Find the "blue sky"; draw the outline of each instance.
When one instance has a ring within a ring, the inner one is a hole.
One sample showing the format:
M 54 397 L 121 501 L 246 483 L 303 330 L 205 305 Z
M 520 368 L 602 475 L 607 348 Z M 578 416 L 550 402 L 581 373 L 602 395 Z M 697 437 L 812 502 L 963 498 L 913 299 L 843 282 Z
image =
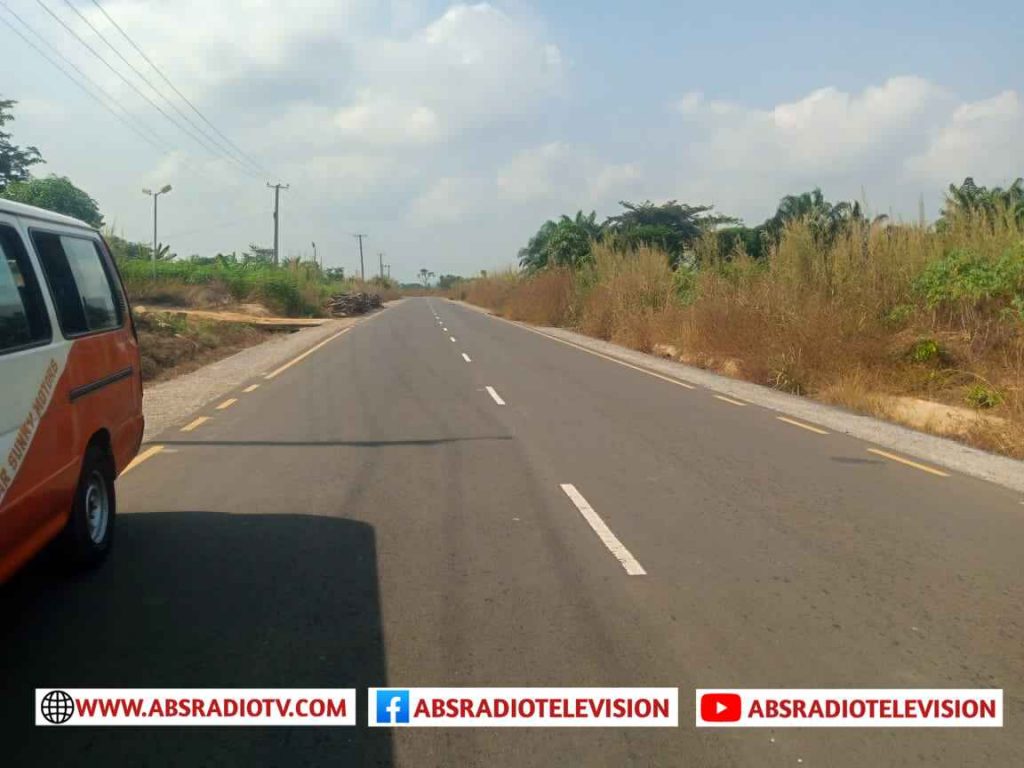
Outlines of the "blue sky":
M 409 280 L 419 268 L 465 274 L 513 263 L 516 251 L 544 219 L 582 208 L 610 216 L 621 198 L 705 202 L 754 224 L 772 213 L 779 196 L 820 185 L 830 198 L 865 197 L 872 210 L 915 219 L 920 199 L 934 216 L 946 184 L 971 173 L 983 183 L 1006 183 L 1024 172 L 1024 63 L 1015 6 L 1007 3 L 721 3 L 501 2 L 465 4 L 403 0 L 306 0 L 300 8 L 268 0 L 243 3 L 220 0 L 101 0 L 102 5 L 216 125 L 267 169 L 251 175 L 204 151 L 152 109 L 32 0 L 4 1 L 129 112 L 158 133 L 165 152 L 152 149 L 84 95 L 4 26 L 0 26 L 1 95 L 19 100 L 15 139 L 40 146 L 49 163 L 39 171 L 67 175 L 98 199 L 105 215 L 125 236 L 147 240 L 151 219 L 141 187 L 172 183 L 175 189 L 161 204 L 161 237 L 180 255 L 238 250 L 271 240 L 269 179 L 293 185 L 282 197 L 282 252 L 309 256 L 313 239 L 329 264 L 353 269 L 358 260 L 353 232 L 367 232 L 369 254 L 384 249 L 396 275 Z M 81 19 L 59 0 L 43 1 L 143 91 L 147 90 Z M 90 0 L 70 1 L 132 61 L 153 77 Z

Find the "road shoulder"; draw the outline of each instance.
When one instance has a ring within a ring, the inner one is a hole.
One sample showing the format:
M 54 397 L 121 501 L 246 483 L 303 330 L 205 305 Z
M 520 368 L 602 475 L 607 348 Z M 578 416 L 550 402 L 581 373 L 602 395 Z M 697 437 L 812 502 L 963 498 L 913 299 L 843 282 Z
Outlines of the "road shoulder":
M 383 309 L 358 317 L 332 319 L 316 327 L 305 328 L 289 335 L 276 337 L 179 377 L 147 387 L 144 394 L 143 407 L 146 423 L 144 442 L 149 442 L 173 425 L 183 423 L 189 415 L 228 393 L 247 380 L 266 373 L 343 330 L 393 306 L 393 301 Z
M 761 385 L 729 378 L 709 371 L 637 351 L 561 328 L 535 326 L 498 317 L 492 312 L 468 303 L 452 302 L 494 318 L 549 337 L 679 381 L 702 387 L 719 394 L 732 397 L 856 438 L 1024 493 L 1024 462 L 993 454 L 947 439 L 930 435 L 885 421 L 775 390 Z

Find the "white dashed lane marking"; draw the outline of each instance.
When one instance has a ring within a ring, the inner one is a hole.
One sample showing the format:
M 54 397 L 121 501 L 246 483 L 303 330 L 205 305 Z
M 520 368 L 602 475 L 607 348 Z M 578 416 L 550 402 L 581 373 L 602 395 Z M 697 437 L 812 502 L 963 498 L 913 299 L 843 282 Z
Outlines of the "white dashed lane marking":
M 646 575 L 646 571 L 636 559 L 615 535 L 577 489 L 571 484 L 561 484 L 561 489 L 570 499 L 600 539 L 620 563 L 629 575 Z

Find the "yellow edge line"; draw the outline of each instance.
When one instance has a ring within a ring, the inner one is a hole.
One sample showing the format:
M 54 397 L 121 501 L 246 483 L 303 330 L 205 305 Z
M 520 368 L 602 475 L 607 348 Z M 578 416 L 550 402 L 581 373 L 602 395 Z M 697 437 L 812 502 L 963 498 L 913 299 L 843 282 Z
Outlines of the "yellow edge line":
M 645 368 L 620 360 L 616 358 L 584 347 L 567 340 L 561 339 L 525 325 L 487 313 L 481 313 L 490 317 L 557 342 L 617 364 L 690 390 L 696 389 L 695 385 L 676 379 L 662 375 Z
M 289 368 L 298 363 L 333 340 L 350 331 L 353 327 L 351 326 L 329 337 L 295 358 L 265 376 L 265 379 L 269 380 L 274 378 Z
M 812 432 L 823 435 L 828 435 L 829 433 L 822 429 L 782 416 L 775 417 L 779 420 Z
M 196 419 L 180 429 L 183 432 L 188 432 L 192 431 L 202 424 L 211 419 L 209 418 L 211 417 L 203 416 L 196 418 Z
M 889 459 L 920 470 L 941 477 L 950 477 L 948 473 L 939 470 L 901 457 L 878 449 L 868 448 L 867 451 L 874 454 L 882 456 Z
M 259 384 L 253 384 L 243 389 L 243 393 L 248 393 L 252 392 L 260 386 Z
M 137 455 L 124 469 L 121 473 L 121 476 L 135 467 L 164 450 L 164 445 L 154 445 Z
M 217 406 L 216 407 L 217 410 L 221 410 L 225 409 L 229 407 L 239 400 L 236 398 L 230 398 Z
M 747 405 L 747 403 L 736 400 L 723 395 L 716 394 L 714 397 L 725 402 L 738 406 L 742 407 Z

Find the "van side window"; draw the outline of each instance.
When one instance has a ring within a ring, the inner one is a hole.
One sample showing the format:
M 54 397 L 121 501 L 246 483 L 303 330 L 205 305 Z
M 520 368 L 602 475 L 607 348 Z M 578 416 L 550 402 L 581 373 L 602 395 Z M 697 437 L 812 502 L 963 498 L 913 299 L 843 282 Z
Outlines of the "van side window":
M 48 342 L 52 337 L 50 323 L 40 288 L 25 248 L 17 231 L 9 226 L 0 224 L 0 355 L 20 348 Z
M 121 326 L 123 320 L 123 307 L 113 274 L 96 241 L 92 239 L 48 232 L 32 231 L 32 238 L 51 289 L 61 327 L 66 336 L 70 336 L 107 330 Z

